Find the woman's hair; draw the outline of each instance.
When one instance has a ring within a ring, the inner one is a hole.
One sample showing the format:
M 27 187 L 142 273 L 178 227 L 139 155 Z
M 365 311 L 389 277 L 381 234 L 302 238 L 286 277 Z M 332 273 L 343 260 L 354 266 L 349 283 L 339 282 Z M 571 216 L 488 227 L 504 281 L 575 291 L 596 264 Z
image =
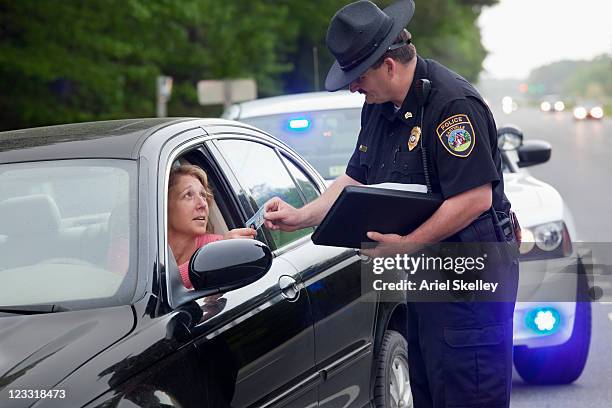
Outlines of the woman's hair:
M 208 183 L 208 179 L 206 174 L 200 167 L 193 165 L 187 165 L 183 164 L 178 167 L 173 167 L 170 172 L 169 179 L 168 192 L 176 184 L 180 176 L 186 175 L 194 177 L 200 181 L 204 188 L 206 196 L 206 200 L 209 207 L 213 204 L 214 198 L 212 191 Z

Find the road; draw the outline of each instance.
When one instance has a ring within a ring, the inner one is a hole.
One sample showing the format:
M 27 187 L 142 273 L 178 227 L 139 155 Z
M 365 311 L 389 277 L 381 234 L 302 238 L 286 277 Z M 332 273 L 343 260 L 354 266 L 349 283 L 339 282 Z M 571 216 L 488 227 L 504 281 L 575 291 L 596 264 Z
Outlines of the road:
M 612 266 L 612 120 L 575 122 L 569 112 L 546 114 L 534 109 L 520 109 L 512 114 L 494 113 L 499 126 L 510 123 L 517 125 L 524 131 L 525 139 L 538 139 L 548 141 L 552 146 L 552 156 L 550 162 L 528 169 L 532 175 L 554 186 L 563 196 L 575 219 L 579 240 L 593 246 L 596 260 Z M 592 339 L 588 362 L 582 375 L 574 384 L 555 386 L 527 386 L 515 372 L 511 408 L 556 408 L 581 406 L 590 407 L 612 407 L 612 304 L 593 303 Z

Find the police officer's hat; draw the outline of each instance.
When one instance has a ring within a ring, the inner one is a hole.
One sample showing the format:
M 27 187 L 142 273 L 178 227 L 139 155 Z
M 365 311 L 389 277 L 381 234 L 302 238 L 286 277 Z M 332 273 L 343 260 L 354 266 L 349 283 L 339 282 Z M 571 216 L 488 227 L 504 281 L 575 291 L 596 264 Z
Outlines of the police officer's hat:
M 326 38 L 327 46 L 336 59 L 329 71 L 324 85 L 328 91 L 334 91 L 345 87 L 360 76 L 383 55 L 412 18 L 415 6 L 413 0 L 401 0 L 382 10 L 369 0 L 361 0 L 345 6 L 336 13 L 331 20 Z

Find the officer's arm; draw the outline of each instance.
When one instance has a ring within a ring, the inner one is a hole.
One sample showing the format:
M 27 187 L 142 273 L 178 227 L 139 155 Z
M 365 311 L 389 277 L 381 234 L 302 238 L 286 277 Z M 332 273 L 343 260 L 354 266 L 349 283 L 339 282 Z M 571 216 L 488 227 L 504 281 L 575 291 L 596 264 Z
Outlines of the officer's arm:
M 492 203 L 492 188 L 490 182 L 481 186 L 466 191 L 446 199 L 436 212 L 424 223 L 405 238 L 405 242 L 426 243 L 431 243 L 438 242 L 458 232 L 469 225 L 480 215 L 491 207 Z
M 329 210 L 344 188 L 344 187 L 352 185 L 360 185 L 362 184 L 345 174 L 343 174 L 336 179 L 325 191 L 320 197 L 300 209 L 303 227 L 319 225 Z

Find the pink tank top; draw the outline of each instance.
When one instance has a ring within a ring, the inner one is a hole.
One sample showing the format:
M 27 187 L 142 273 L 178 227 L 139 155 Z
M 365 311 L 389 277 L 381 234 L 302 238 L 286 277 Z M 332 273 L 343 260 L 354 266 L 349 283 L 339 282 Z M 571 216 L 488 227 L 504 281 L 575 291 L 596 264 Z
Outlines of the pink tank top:
M 209 243 L 224 239 L 222 235 L 208 233 L 197 237 L 197 249 Z M 179 266 L 179 272 L 185 287 L 189 289 L 194 288 L 189 278 L 188 268 L 189 266 L 189 260 Z

